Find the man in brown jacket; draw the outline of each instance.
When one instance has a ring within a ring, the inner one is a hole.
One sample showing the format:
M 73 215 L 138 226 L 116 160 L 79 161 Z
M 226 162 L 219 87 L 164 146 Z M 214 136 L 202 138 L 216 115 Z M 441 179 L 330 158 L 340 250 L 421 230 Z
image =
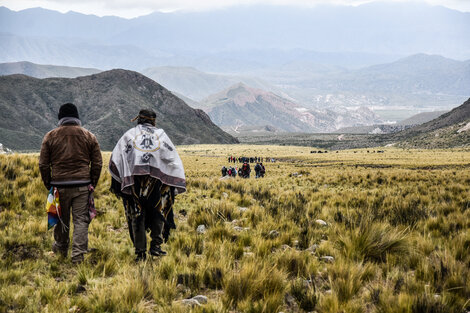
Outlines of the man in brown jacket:
M 52 248 L 55 253 L 67 256 L 69 242 L 70 210 L 72 212 L 74 227 L 72 250 L 72 263 L 81 263 L 88 250 L 88 229 L 90 218 L 88 207 L 89 185 L 96 186 L 100 176 L 102 164 L 102 158 L 100 148 L 96 138 L 92 133 L 81 127 L 77 107 L 71 103 L 66 103 L 60 107 L 58 115 L 59 120 L 58 127 L 47 133 L 43 140 L 39 160 L 39 167 L 43 182 L 46 188 L 57 187 L 62 212 L 61 221 L 54 227 L 54 237 L 55 241 Z

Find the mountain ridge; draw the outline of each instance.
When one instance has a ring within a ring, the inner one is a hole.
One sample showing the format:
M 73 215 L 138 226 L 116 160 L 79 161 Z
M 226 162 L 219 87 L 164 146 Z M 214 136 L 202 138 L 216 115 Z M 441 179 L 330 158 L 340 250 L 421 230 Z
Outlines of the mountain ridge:
M 61 66 L 42 64 L 37 64 L 30 62 L 24 61 L 18 62 L 0 63 L 0 75 L 4 75 L 22 74 L 33 77 L 38 78 L 60 77 L 69 78 L 73 78 L 79 76 L 84 76 L 94 74 L 101 72 L 101 70 L 93 68 L 85 68 L 75 67 Z
M 236 139 L 227 134 L 211 122 L 210 118 L 201 110 L 193 109 L 159 84 L 139 73 L 120 69 L 74 78 L 56 78 L 38 79 L 23 75 L 0 76 L 0 142 L 15 150 L 39 149 L 42 136 L 56 125 L 58 108 L 62 103 L 73 102 L 78 106 L 83 125 L 97 135 L 103 150 L 110 150 L 124 132 L 134 124 L 129 121 L 143 108 L 150 108 L 157 112 L 157 125 L 166 131 L 175 144 L 216 143 L 237 143 Z

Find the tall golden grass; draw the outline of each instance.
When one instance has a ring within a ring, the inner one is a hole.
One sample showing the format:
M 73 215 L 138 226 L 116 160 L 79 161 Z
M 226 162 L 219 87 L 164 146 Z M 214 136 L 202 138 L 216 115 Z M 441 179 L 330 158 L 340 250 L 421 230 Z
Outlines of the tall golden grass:
M 312 312 L 465 312 L 470 310 L 470 152 L 463 150 L 409 150 L 389 149 L 382 153 L 364 150 L 356 150 L 313 154 L 305 147 L 199 145 L 177 147 L 186 169 L 188 192 L 178 196 L 174 208 L 177 226 L 165 248 L 169 256 L 135 263 L 121 202 L 109 192 L 110 178 L 105 166 L 94 198 L 100 215 L 91 223 L 89 243 L 93 251 L 87 255 L 83 264 L 75 266 L 51 253 L 52 232 L 47 230 L 45 206 L 46 191 L 39 176 L 37 154 L 0 155 L 0 312 Z M 220 179 L 220 169 L 229 155 L 273 157 L 277 163 L 266 163 L 267 175 L 262 179 Z M 190 307 L 180 301 L 198 295 L 208 296 L 208 303 Z M 199 225 L 205 225 L 207 230 L 203 235 L 195 231 Z M 104 153 L 104 159 L 109 160 L 110 153 Z M 318 219 L 328 224 L 322 226 Z

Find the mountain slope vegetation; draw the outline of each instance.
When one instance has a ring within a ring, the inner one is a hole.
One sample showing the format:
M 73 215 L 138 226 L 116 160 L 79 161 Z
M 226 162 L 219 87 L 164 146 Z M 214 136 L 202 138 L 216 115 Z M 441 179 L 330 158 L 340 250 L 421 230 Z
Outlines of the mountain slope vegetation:
M 224 132 L 211 122 L 210 118 L 202 110 L 192 109 L 183 101 L 154 81 L 138 73 L 124 70 L 114 70 L 71 79 L 65 78 L 38 79 L 22 75 L 0 76 L 0 141 L 8 147 L 17 150 L 39 149 L 43 135 L 56 126 L 58 109 L 62 103 L 72 102 L 77 105 L 82 122 L 85 127 L 96 134 L 103 150 L 110 150 L 125 131 L 134 125 L 130 120 L 143 108 L 149 108 L 157 111 L 157 125 L 166 131 L 175 144 L 218 143 L 237 143 L 236 139 Z

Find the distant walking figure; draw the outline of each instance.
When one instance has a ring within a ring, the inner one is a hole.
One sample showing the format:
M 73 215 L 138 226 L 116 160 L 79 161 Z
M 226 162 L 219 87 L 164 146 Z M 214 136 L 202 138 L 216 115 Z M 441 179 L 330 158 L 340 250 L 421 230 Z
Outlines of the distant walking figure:
M 266 169 L 265 171 L 265 167 L 262 162 L 261 164 L 260 162 L 260 168 L 261 166 L 260 173 L 260 177 L 264 177 L 265 175 Z
M 255 178 L 259 178 L 260 177 L 261 167 L 259 163 L 258 162 L 255 166 Z
M 52 189 L 58 192 L 61 210 L 60 222 L 54 226 L 54 243 L 51 249 L 56 253 L 66 257 L 68 252 L 70 223 L 70 213 L 72 213 L 74 227 L 72 249 L 72 263 L 81 263 L 88 250 L 88 230 L 91 219 L 88 206 L 93 188 L 96 187 L 101 173 L 102 159 L 100 148 L 97 139 L 92 133 L 81 127 L 77 107 L 71 103 L 66 103 L 60 107 L 58 115 L 59 122 L 58 127 L 46 134 L 43 140 L 39 160 L 39 168 L 43 182 L 47 189 Z
M 162 256 L 167 254 L 160 248 L 164 241 L 168 239 L 170 229 L 175 227 L 172 207 L 175 195 L 186 191 L 185 175 L 183 165 L 174 145 L 164 131 L 155 127 L 156 113 L 150 110 L 141 110 L 138 116 L 132 121 L 137 120 L 137 126 L 129 130 L 123 135 L 114 148 L 108 167 L 112 177 L 111 191 L 123 199 L 130 236 L 135 248 L 136 261 L 146 260 L 147 247 L 146 230 L 150 229 L 151 240 L 149 253 L 154 256 Z

